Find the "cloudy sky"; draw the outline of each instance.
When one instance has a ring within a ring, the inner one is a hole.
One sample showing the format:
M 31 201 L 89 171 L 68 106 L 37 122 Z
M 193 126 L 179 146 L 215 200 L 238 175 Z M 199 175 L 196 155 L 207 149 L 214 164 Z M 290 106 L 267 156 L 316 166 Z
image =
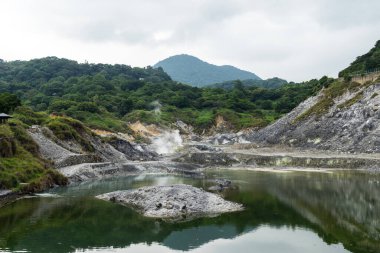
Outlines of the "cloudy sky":
M 0 0 L 0 58 L 5 60 L 28 59 L 49 56 L 57 56 L 76 60 L 80 62 L 88 61 L 95 63 L 117 63 L 139 66 L 152 65 L 158 61 L 172 55 L 184 53 L 191 54 L 211 63 L 219 65 L 229 64 L 254 72 L 263 78 L 278 76 L 288 80 L 301 81 L 320 77 L 324 75 L 334 76 L 358 56 L 368 51 L 380 37 L 380 0 L 374 0 L 139 0 Z

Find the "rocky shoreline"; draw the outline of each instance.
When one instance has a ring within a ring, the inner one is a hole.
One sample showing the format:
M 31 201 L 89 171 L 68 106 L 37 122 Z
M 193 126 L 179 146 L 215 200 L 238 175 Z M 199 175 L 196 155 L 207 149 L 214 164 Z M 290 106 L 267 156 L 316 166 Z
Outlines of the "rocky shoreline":
M 14 192 L 10 190 L 1 190 L 0 193 L 0 207 L 1 207 L 14 201 L 18 199 L 17 198 L 21 197 L 22 195 L 16 192 Z
M 91 180 L 97 180 L 107 178 L 109 177 L 122 176 L 147 173 L 164 174 L 177 174 L 189 177 L 202 177 L 201 166 L 187 163 L 173 162 L 163 160 L 165 161 L 147 161 L 143 162 L 133 161 L 121 163 L 114 163 L 110 162 L 102 163 L 87 163 L 79 164 L 58 169 L 60 173 L 67 177 L 70 181 L 76 183 Z

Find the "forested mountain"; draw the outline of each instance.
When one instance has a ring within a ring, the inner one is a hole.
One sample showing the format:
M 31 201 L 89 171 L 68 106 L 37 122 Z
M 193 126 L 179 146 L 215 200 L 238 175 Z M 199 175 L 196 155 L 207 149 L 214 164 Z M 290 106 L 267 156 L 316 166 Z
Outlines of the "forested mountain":
M 355 61 L 350 64 L 350 66 L 343 70 L 339 73 L 339 77 L 350 76 L 348 75 L 355 74 L 359 74 L 363 73 L 367 71 L 371 71 L 380 68 L 380 39 L 371 50 L 367 53 L 361 56 L 358 56 Z
M 74 61 L 52 57 L 27 61 L 14 61 L 10 62 L 0 61 L 0 93 L 4 93 L 0 97 L 6 105 L 9 100 L 10 93 L 15 95 L 21 100 L 22 104 L 30 107 L 36 111 L 43 111 L 49 113 L 66 115 L 82 121 L 90 127 L 110 130 L 125 131 L 127 122 L 131 122 L 139 120 L 148 123 L 169 124 L 179 119 L 201 130 L 213 126 L 215 117 L 220 115 L 230 122 L 236 129 L 266 125 L 292 109 L 302 101 L 316 92 L 323 86 L 329 85 L 330 79 L 324 78 L 299 84 L 289 84 L 273 89 L 269 89 L 254 87 L 246 87 L 237 81 L 229 90 L 218 88 L 197 88 L 175 82 L 160 68 L 134 68 L 124 65 L 88 64 L 80 64 Z M 153 110 L 158 103 L 161 108 L 160 114 Z M 11 111 L 10 108 L 0 108 L 0 111 Z
M 226 82 L 224 81 L 239 80 L 245 80 L 249 79 L 256 80 L 261 80 L 258 76 L 253 73 L 247 71 L 241 70 L 235 67 L 227 65 L 221 66 L 217 66 L 203 61 L 193 56 L 183 54 L 170 57 L 161 61 L 154 65 L 155 68 L 162 67 L 166 73 L 168 73 L 173 80 L 183 83 L 198 87 L 201 87 L 212 84 Z

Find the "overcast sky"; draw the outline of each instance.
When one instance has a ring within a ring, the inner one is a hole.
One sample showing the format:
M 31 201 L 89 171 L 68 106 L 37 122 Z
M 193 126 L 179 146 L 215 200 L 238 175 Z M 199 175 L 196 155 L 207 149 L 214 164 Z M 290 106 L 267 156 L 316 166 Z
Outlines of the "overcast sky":
M 334 76 L 358 56 L 368 51 L 380 37 L 380 0 L 192 0 L 28 0 L 0 0 L 0 58 L 7 60 L 38 58 L 48 56 L 57 56 L 76 60 L 80 62 L 88 61 L 95 63 L 117 63 L 138 66 L 153 65 L 158 61 L 172 55 L 184 53 L 196 56 L 208 62 L 219 65 L 229 64 L 255 73 L 263 78 L 276 76 L 295 81 L 301 81 L 320 77 L 324 75 Z

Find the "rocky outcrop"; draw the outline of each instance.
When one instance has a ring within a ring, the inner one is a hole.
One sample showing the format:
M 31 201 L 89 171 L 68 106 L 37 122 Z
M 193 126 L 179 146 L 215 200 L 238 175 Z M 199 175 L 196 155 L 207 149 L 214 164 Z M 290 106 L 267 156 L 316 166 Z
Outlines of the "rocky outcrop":
M 4 206 L 14 201 L 20 196 L 17 192 L 9 190 L 0 190 L 0 207 Z
M 142 160 L 140 161 L 156 160 L 158 155 L 158 154 L 153 151 L 149 150 L 147 146 L 142 144 L 133 144 L 127 140 L 115 138 L 110 141 L 109 142 L 110 145 L 120 152 L 123 153 L 128 160 Z
M 311 149 L 315 148 L 317 149 L 364 153 L 380 153 L 380 94 L 380 84 L 367 84 L 363 85 L 348 83 L 343 83 L 338 89 L 344 89 L 345 85 L 350 85 L 355 87 L 346 90 L 341 96 L 334 97 L 323 90 L 318 96 L 312 97 L 302 103 L 290 113 L 266 128 L 260 130 L 247 135 L 247 139 L 253 143 L 276 145 L 280 144 L 289 146 L 306 148 Z M 310 113 L 310 109 L 316 111 L 316 114 Z M 330 93 L 337 92 L 330 89 Z M 325 112 L 321 113 L 322 108 Z
M 229 145 L 239 143 L 249 143 L 249 141 L 247 139 L 247 134 L 243 132 L 239 132 L 237 133 L 220 133 L 216 134 L 211 137 L 209 137 L 206 141 L 211 144 L 216 145 Z
M 59 161 L 55 161 L 53 160 L 56 168 L 60 168 L 64 167 L 69 166 L 86 163 L 96 163 L 104 161 L 103 159 L 95 154 L 74 154 L 69 156 L 68 156 L 64 159 Z
M 204 191 L 204 190 L 188 185 L 178 184 L 180 185 L 143 187 L 135 190 L 119 191 L 109 193 L 97 196 L 97 198 L 133 207 L 147 217 L 180 220 L 187 220 L 197 217 L 214 215 L 229 212 L 233 212 L 243 210 L 243 205 L 224 200 L 218 195 Z
M 72 182 L 80 182 L 97 179 L 101 179 L 105 177 L 115 175 L 115 174 L 119 175 L 126 174 L 124 175 L 138 171 L 134 168 L 123 167 L 122 164 L 116 163 L 106 162 L 104 163 L 83 163 L 75 165 L 59 168 L 59 172 L 68 178 Z
M 37 126 L 34 126 L 28 130 L 29 135 L 32 137 L 34 141 L 38 144 L 40 153 L 42 157 L 51 161 L 54 163 L 55 167 L 59 168 L 67 166 L 71 166 L 76 164 L 85 163 L 100 162 L 104 160 L 101 157 L 95 154 L 87 154 L 75 153 L 71 151 L 60 145 L 45 135 L 46 131 L 50 136 L 54 136 L 49 130 L 49 129 Z
M 179 130 L 181 135 L 185 135 L 188 136 L 194 135 L 194 128 L 192 126 L 185 123 L 182 121 L 178 120 L 173 124 L 174 128 Z
M 99 137 L 86 134 L 85 138 L 89 141 L 94 148 L 94 152 L 87 152 L 82 150 L 79 144 L 72 141 L 64 141 L 57 139 L 47 127 L 34 126 L 27 131 L 33 139 L 39 146 L 42 157 L 51 161 L 54 163 L 55 167 L 59 168 L 81 164 L 105 162 L 120 163 L 127 162 L 133 160 L 155 160 L 157 154 L 149 150 L 145 146 L 138 144 L 133 144 L 123 139 L 113 138 L 109 143 L 104 141 Z

